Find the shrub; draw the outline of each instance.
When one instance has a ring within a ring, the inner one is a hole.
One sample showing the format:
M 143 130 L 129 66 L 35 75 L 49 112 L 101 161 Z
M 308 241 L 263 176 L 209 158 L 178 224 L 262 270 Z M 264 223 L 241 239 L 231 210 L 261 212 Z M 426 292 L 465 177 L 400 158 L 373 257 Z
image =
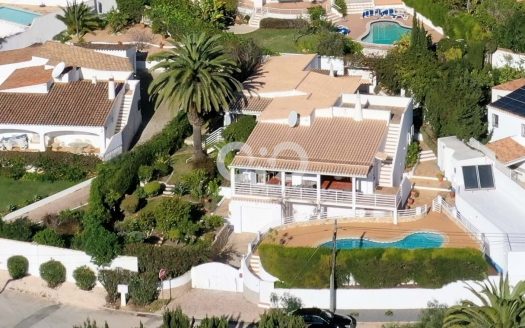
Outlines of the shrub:
M 66 269 L 62 263 L 54 260 L 49 261 L 44 263 L 40 266 L 40 274 L 41 278 L 45 280 L 50 288 L 55 288 L 62 284 L 66 279 Z
M 124 253 L 130 256 L 135 256 L 138 258 L 139 272 L 151 272 L 158 273 L 160 269 L 167 269 L 169 277 L 176 277 L 185 273 L 194 266 L 207 262 L 211 257 L 211 250 L 209 245 L 204 245 L 198 244 L 181 247 L 169 246 L 165 245 L 161 247 L 157 247 L 153 245 L 145 244 L 129 244 L 125 246 Z
M 195 235 L 198 230 L 198 226 L 194 219 L 196 210 L 194 205 L 189 202 L 179 198 L 165 198 L 160 201 L 154 210 L 154 214 L 156 221 L 156 228 L 165 235 L 169 237 L 172 230 L 177 230 L 181 237 L 188 240 L 195 236 Z M 172 235 L 170 239 L 174 239 Z
M 163 177 L 168 175 L 171 171 L 171 167 L 170 165 L 171 161 L 171 157 L 168 155 L 159 155 L 155 160 L 153 166 L 155 173 L 158 177 Z
M 97 325 L 96 320 L 92 321 L 88 318 L 82 325 L 78 326 L 76 325 L 72 327 L 75 328 L 109 328 L 107 321 L 104 325 L 104 327 Z
M 106 15 L 106 19 L 109 26 L 112 32 L 115 33 L 121 32 L 126 26 L 129 20 L 129 16 L 127 14 L 114 9 L 111 9 Z
M 318 5 L 316 6 L 315 6 L 308 8 L 308 13 L 311 21 L 314 22 L 320 21 L 326 14 L 326 11 L 322 6 Z
M 150 182 L 145 185 L 144 186 L 144 191 L 147 196 L 150 197 L 156 196 L 162 193 L 163 186 L 160 182 L 156 181 L 152 181 L 154 182 Z
M 74 278 L 76 282 L 76 284 L 80 289 L 89 291 L 95 287 L 97 278 L 95 274 L 89 267 L 85 266 L 81 266 L 74 270 L 73 275 Z
M 154 168 L 152 166 L 146 165 L 141 165 L 138 170 L 138 176 L 140 180 L 141 181 L 145 183 L 150 182 L 153 177 L 154 172 Z
M 33 224 L 29 219 L 25 218 L 21 218 L 13 221 L 8 222 L 4 222 L 4 221 L 0 219 L 0 238 L 4 238 L 9 239 L 23 241 L 31 241 L 33 234 Z
M 155 300 L 158 296 L 158 273 L 152 272 L 147 272 L 134 276 L 131 280 L 129 287 L 130 298 L 132 299 L 133 303 L 137 305 L 142 306 L 149 304 Z
M 247 116 L 243 116 L 236 121 L 232 123 L 224 129 L 223 134 L 224 139 L 229 142 L 246 142 L 246 141 L 256 125 L 256 121 L 255 117 L 250 115 L 245 115 Z
M 335 0 L 335 4 L 339 7 L 338 9 L 339 13 L 343 15 L 344 18 L 347 14 L 347 5 L 345 0 Z
M 460 280 L 479 280 L 485 278 L 487 266 L 482 253 L 474 249 L 437 248 L 433 249 L 381 249 L 364 249 L 340 250 L 337 254 L 337 280 L 339 285 L 345 285 L 350 275 L 363 288 L 388 288 L 412 281 L 422 288 L 439 288 L 446 284 Z M 327 288 L 330 272 L 330 249 L 322 248 L 316 251 L 312 248 L 300 247 L 287 247 L 265 244 L 258 247 L 262 262 L 266 270 L 283 281 L 286 286 L 304 288 Z M 308 261 L 310 269 L 304 270 L 304 261 Z M 456 270 L 449 270 L 452 266 Z
M 50 228 L 44 228 L 46 229 L 40 231 L 34 235 L 33 240 L 35 242 L 42 245 L 52 246 L 59 247 L 64 247 L 65 243 L 65 241 L 61 235 L 60 235 L 54 230 Z
M 287 19 L 269 18 L 265 18 L 260 21 L 260 28 L 286 29 L 300 29 L 305 28 L 309 25 L 307 21 L 302 19 Z
M 163 314 L 163 325 L 160 327 L 167 328 L 190 328 L 191 326 L 189 317 L 183 313 L 179 305 L 175 310 L 167 309 Z
M 118 268 L 114 270 L 100 270 L 99 273 L 98 279 L 107 292 L 106 299 L 107 303 L 114 303 L 118 301 L 119 297 L 118 293 L 117 288 L 119 284 L 129 284 L 135 273 L 129 271 Z
M 137 214 L 136 216 L 128 217 L 123 220 L 116 223 L 116 228 L 120 231 L 126 233 L 137 232 L 141 232 L 145 237 L 149 237 L 156 225 L 154 213 L 148 210 L 144 210 Z
M 212 230 L 221 227 L 224 223 L 224 219 L 222 216 L 218 215 L 205 215 L 202 219 L 201 223 L 203 228 L 208 231 L 208 230 Z
M 110 263 L 120 252 L 121 247 L 116 234 L 104 228 L 103 226 L 95 224 L 89 224 L 82 233 L 82 248 L 88 255 L 92 256 L 92 261 L 98 265 L 102 265 Z
M 420 147 L 418 142 L 415 141 L 411 143 L 410 144 L 407 151 L 405 167 L 410 168 L 417 164 L 419 152 L 420 152 Z
M 28 270 L 28 266 L 29 264 L 27 259 L 23 256 L 15 255 L 17 256 L 12 256 L 8 258 L 7 265 L 8 271 L 12 279 L 18 279 L 22 278 L 27 275 Z
M 203 199 L 207 193 L 207 186 L 209 179 L 209 177 L 205 170 L 201 169 L 196 169 L 185 175 L 181 179 L 184 184 L 188 189 L 190 194 L 194 199 L 199 200 Z
M 258 325 L 259 328 L 272 328 L 277 327 L 298 328 L 302 328 L 307 327 L 302 317 L 297 316 L 289 315 L 282 310 L 278 309 L 271 309 L 273 310 L 265 311 L 261 316 Z
M 117 0 L 117 7 L 119 11 L 124 15 L 126 15 L 131 23 L 139 23 L 142 17 L 144 9 L 144 0 Z
M 229 321 L 227 316 L 217 317 L 213 316 L 210 318 L 206 317 L 200 321 L 199 328 L 228 328 L 229 326 Z
M 131 194 L 133 195 L 127 195 L 122 201 L 120 205 L 120 208 L 126 212 L 131 214 L 136 212 L 139 208 L 140 204 L 140 200 L 138 196 L 135 194 Z

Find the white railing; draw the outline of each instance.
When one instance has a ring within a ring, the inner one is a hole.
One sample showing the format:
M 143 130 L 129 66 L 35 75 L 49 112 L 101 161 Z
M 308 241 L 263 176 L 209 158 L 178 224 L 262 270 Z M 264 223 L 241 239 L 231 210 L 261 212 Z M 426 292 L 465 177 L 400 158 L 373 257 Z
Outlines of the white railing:
M 450 218 L 458 223 L 468 232 L 470 236 L 481 244 L 484 249 L 485 245 L 485 239 L 483 234 L 466 218 L 453 206 L 445 201 L 440 195 L 433 200 L 432 206 L 432 210 L 436 212 L 444 213 Z
M 300 16 L 308 16 L 308 10 L 306 9 L 285 9 L 266 7 L 262 7 L 258 8 L 254 8 L 253 11 L 254 13 L 263 15 L 270 14 L 288 15 L 297 17 Z
M 429 209 L 427 204 L 425 204 L 425 205 L 409 209 L 399 210 L 398 212 L 398 216 L 400 220 L 407 219 L 407 218 L 412 219 L 416 219 L 424 217 L 428 212 Z
M 209 134 L 205 141 L 206 146 L 207 145 L 211 145 L 220 142 L 224 140 L 223 135 L 224 127 L 221 127 Z
M 274 197 L 278 198 L 282 197 L 282 192 L 280 186 L 272 185 L 261 184 L 239 183 L 235 183 L 235 194 L 246 195 L 264 196 L 269 197 Z
M 285 196 L 286 198 L 290 198 L 304 200 L 317 200 L 317 189 L 312 188 L 290 187 L 285 187 Z

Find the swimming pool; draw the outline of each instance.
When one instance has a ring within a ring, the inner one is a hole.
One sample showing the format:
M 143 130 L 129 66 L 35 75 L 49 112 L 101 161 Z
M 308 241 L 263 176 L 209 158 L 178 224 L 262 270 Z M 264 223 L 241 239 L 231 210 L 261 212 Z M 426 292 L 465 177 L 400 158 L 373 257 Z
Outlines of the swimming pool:
M 3 20 L 12 22 L 23 25 L 32 25 L 33 19 L 41 15 L 32 12 L 16 9 L 8 7 L 0 7 L 0 20 Z
M 361 41 L 369 43 L 379 44 L 390 45 L 394 43 L 400 39 L 404 35 L 410 33 L 411 29 L 402 26 L 396 22 L 392 22 L 380 21 L 371 23 L 369 32 L 366 36 L 361 39 Z
M 442 246 L 444 241 L 444 236 L 438 233 L 424 232 L 417 232 L 406 236 L 405 238 L 392 242 L 382 242 L 365 239 L 355 238 L 335 240 L 337 249 L 374 248 L 396 248 L 409 249 L 432 248 L 438 248 Z M 332 241 L 321 244 L 322 247 L 332 247 Z

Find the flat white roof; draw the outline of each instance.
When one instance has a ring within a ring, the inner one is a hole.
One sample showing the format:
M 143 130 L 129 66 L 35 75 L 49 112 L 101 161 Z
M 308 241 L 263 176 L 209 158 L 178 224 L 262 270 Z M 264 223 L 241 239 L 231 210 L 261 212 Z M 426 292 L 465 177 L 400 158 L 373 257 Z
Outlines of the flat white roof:
M 525 209 L 503 193 L 494 189 L 488 190 L 464 191 L 461 193 L 461 197 L 504 233 L 508 234 L 509 240 L 513 251 L 525 251 Z M 482 231 L 486 233 L 501 233 L 497 231 Z
M 454 150 L 454 154 L 453 157 L 457 160 L 464 160 L 476 158 L 480 158 L 486 156 L 482 152 L 472 148 L 467 145 L 456 137 L 452 136 L 450 137 L 444 137 L 439 139 L 446 147 Z

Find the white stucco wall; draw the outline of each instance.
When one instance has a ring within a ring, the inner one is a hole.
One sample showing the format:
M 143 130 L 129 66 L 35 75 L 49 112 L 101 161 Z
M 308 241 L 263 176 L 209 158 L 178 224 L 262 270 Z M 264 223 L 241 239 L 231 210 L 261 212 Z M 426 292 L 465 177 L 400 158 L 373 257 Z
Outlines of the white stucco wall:
M 282 218 L 282 205 L 277 203 L 269 203 L 234 199 L 229 203 L 230 217 L 230 221 L 234 228 L 234 232 L 257 232 L 272 224 L 274 222 L 281 222 Z M 276 223 L 275 226 L 280 224 Z
M 399 141 L 395 156 L 394 155 L 393 176 L 393 186 L 399 186 L 403 177 L 405 166 L 405 162 L 409 143 L 412 141 L 413 109 L 413 101 L 410 101 L 405 112 L 402 116 L 400 124 L 400 130 Z
M 29 268 L 28 273 L 38 277 L 40 276 L 39 271 L 40 265 L 52 259 L 61 262 L 66 268 L 66 280 L 69 282 L 75 282 L 72 275 L 74 270 L 79 267 L 85 265 L 89 267 L 96 273 L 98 273 L 99 268 L 91 262 L 91 257 L 83 252 L 69 249 L 40 245 L 27 242 L 23 242 L 5 239 L 0 239 L 0 270 L 7 270 L 7 261 L 9 257 L 16 255 L 21 255 L 27 258 L 29 263 Z M 136 257 L 120 256 L 113 260 L 111 264 L 108 268 L 115 268 L 119 267 L 125 269 L 136 272 L 138 271 L 138 261 Z
M 525 138 L 521 136 L 521 125 L 525 123 L 525 118 L 498 109 L 489 105 L 488 107 L 488 124 L 489 132 L 492 132 L 491 141 L 496 141 L 508 137 L 515 137 L 516 141 L 525 146 Z M 493 114 L 498 115 L 498 127 L 493 127 Z
M 51 13 L 35 18 L 32 24 L 27 30 L 22 33 L 8 37 L 2 45 L 1 50 L 9 50 L 27 47 L 35 43 L 42 43 L 51 39 L 66 28 L 64 24 L 56 18 L 56 13 Z M 47 0 L 43 1 L 37 0 L 5 0 L 9 3 L 16 4 L 30 4 L 38 6 L 43 2 L 50 6 L 55 5 L 47 2 L 61 1 L 65 3 L 65 0 Z
M 239 270 L 222 263 L 212 262 L 199 265 L 192 268 L 191 271 L 192 288 L 215 290 L 234 292 L 242 292 L 243 288 L 242 275 Z

